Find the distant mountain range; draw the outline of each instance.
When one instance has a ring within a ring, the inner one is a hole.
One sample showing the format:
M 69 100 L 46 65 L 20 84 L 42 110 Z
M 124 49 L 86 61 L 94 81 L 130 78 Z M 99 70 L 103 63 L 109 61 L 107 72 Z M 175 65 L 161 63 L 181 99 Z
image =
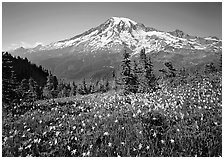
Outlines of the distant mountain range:
M 81 34 L 68 39 L 63 40 L 51 43 L 45 46 L 39 45 L 34 48 L 23 48 L 23 47 L 10 51 L 11 54 L 26 57 L 30 60 L 49 69 L 59 77 L 73 80 L 85 77 L 96 78 L 106 76 L 110 76 L 111 72 L 119 67 L 124 49 L 131 53 L 132 57 L 134 58 L 139 55 L 140 51 L 143 47 L 146 49 L 146 53 L 151 56 L 155 65 L 155 71 L 163 67 L 165 61 L 172 61 L 176 67 L 190 67 L 217 60 L 218 54 L 222 53 L 222 41 L 215 37 L 198 37 L 189 35 L 180 30 L 169 32 L 160 31 L 154 28 L 148 27 L 127 18 L 117 17 L 112 17 L 104 23 Z

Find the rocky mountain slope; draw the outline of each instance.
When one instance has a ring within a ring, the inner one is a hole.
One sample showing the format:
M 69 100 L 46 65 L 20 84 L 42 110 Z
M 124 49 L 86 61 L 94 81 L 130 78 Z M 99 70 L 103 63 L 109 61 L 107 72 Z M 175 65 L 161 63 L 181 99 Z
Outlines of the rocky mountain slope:
M 18 55 L 26 57 L 36 63 L 41 64 L 45 67 L 51 69 L 54 73 L 60 77 L 71 79 L 81 78 L 81 76 L 88 76 L 92 77 L 100 75 L 106 75 L 105 73 L 117 67 L 122 56 L 123 49 L 127 49 L 131 53 L 133 57 L 138 55 L 143 47 L 146 49 L 146 52 L 152 55 L 154 62 L 161 68 L 164 61 L 173 61 L 179 66 L 188 66 L 197 65 L 203 62 L 213 60 L 217 54 L 221 53 L 222 49 L 222 41 L 215 37 L 203 37 L 192 36 L 185 33 L 183 31 L 177 30 L 170 32 L 159 31 L 159 30 L 149 27 L 143 25 L 127 18 L 117 17 L 112 17 L 104 23 L 81 34 L 65 40 L 54 42 L 44 46 L 39 45 L 34 48 L 19 48 L 10 52 L 14 55 Z

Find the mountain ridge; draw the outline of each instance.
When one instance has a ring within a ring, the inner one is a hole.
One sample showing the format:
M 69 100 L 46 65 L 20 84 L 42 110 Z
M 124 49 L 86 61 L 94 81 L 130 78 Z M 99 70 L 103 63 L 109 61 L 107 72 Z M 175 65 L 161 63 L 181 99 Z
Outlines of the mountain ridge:
M 27 49 L 21 48 L 16 51 L 10 52 L 14 55 L 18 55 L 26 57 L 34 62 L 42 65 L 56 73 L 59 77 L 74 78 L 70 76 L 76 76 L 78 71 L 82 75 L 83 70 L 92 69 L 88 76 L 94 76 L 92 68 L 95 68 L 105 73 L 105 70 L 115 66 L 122 57 L 123 50 L 126 49 L 131 53 L 132 57 L 139 55 L 141 49 L 145 48 L 147 54 L 154 54 L 155 62 L 162 63 L 165 61 L 169 61 L 182 60 L 176 62 L 184 66 L 200 64 L 194 61 L 204 61 L 201 59 L 209 58 L 222 51 L 222 41 L 215 37 L 210 36 L 205 38 L 189 35 L 178 29 L 168 32 L 161 31 L 154 28 L 148 27 L 141 23 L 136 22 L 128 18 L 118 17 L 111 17 L 103 23 L 82 33 L 67 39 L 56 41 L 44 46 L 40 45 L 34 48 Z M 88 60 L 91 56 L 92 60 Z M 79 66 L 75 64 L 79 62 Z M 89 63 L 93 63 L 90 66 Z

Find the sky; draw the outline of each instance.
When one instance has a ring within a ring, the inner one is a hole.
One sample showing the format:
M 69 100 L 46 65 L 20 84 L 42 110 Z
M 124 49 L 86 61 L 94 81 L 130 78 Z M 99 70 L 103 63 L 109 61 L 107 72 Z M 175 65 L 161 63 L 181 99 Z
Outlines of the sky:
M 172 31 L 176 29 L 179 29 L 190 35 L 203 37 L 210 36 L 215 36 L 221 39 L 222 37 L 222 6 L 221 2 L 161 2 L 56 2 L 2 2 L 2 49 L 4 51 L 20 47 L 33 47 L 39 44 L 46 45 L 50 43 L 69 38 L 82 33 L 105 22 L 108 19 L 112 17 L 125 17 L 140 23 L 142 23 L 146 26 L 155 28 L 162 31 Z

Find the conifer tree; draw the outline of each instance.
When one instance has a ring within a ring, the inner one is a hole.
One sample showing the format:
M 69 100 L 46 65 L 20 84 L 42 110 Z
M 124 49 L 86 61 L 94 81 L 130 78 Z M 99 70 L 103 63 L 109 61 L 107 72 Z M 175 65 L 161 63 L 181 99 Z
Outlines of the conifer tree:
M 132 74 L 133 76 L 131 82 L 132 87 L 131 92 L 136 93 L 137 93 L 138 89 L 138 85 L 139 83 L 138 78 L 138 74 L 139 70 L 138 72 L 138 66 L 136 61 L 134 59 L 133 65 Z
M 131 64 L 130 55 L 125 49 L 123 56 L 123 58 L 121 66 L 121 82 L 120 82 L 123 87 L 124 94 L 127 94 L 131 92 L 132 84 L 131 86 L 132 82 L 132 78 L 133 78 L 131 71 Z
M 155 88 L 156 82 L 156 78 L 153 72 L 153 67 L 152 62 L 150 57 L 147 58 L 146 53 L 145 55 L 145 50 L 144 48 L 141 50 L 139 64 L 137 71 L 139 80 L 139 86 L 138 88 L 139 92 L 150 92 L 154 90 Z
M 32 77 L 29 79 L 29 92 L 28 97 L 29 95 L 28 99 L 29 97 L 31 101 L 33 101 L 37 99 L 37 84 Z
M 70 95 L 71 96 L 76 96 L 77 91 L 77 87 L 74 81 L 73 80 L 72 85 Z
M 58 94 L 57 85 L 58 87 L 58 81 L 55 75 L 54 77 L 52 74 L 50 74 L 47 79 L 47 82 L 45 87 L 43 91 L 45 97 L 50 98 L 56 98 Z
M 17 80 L 13 70 L 13 67 L 11 58 L 12 58 L 10 54 L 7 52 L 3 52 L 2 59 L 2 96 L 3 102 L 8 103 L 8 104 L 12 102 L 12 100 L 17 98 L 16 88 L 17 86 Z

